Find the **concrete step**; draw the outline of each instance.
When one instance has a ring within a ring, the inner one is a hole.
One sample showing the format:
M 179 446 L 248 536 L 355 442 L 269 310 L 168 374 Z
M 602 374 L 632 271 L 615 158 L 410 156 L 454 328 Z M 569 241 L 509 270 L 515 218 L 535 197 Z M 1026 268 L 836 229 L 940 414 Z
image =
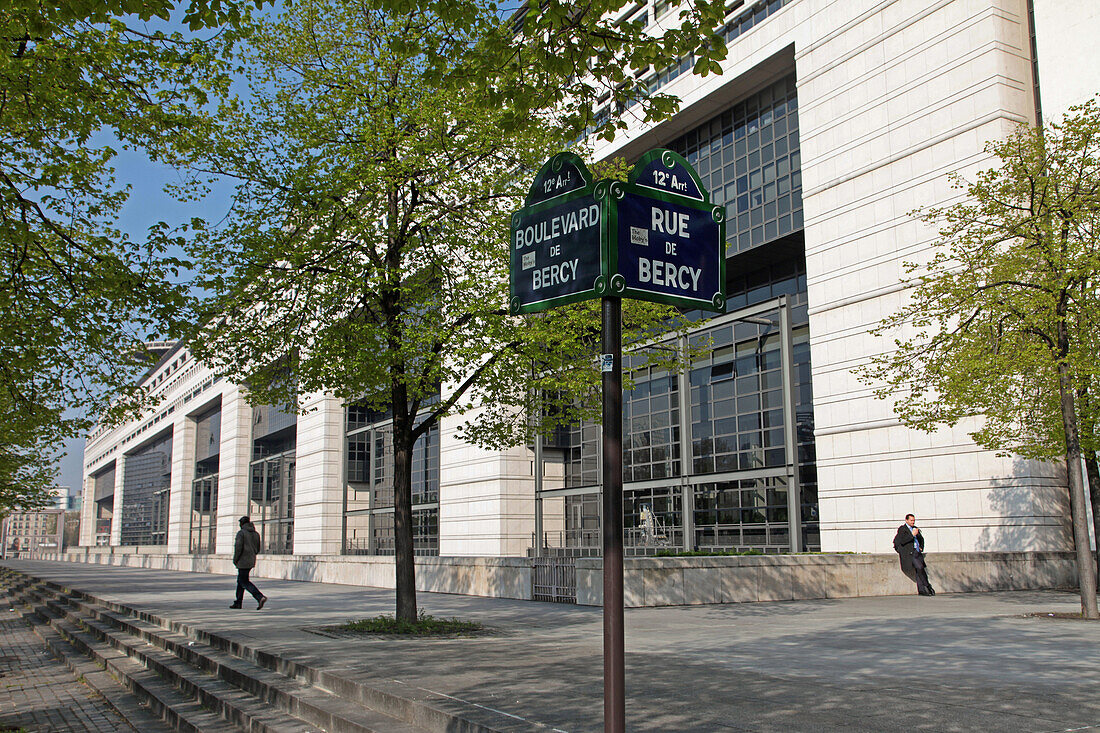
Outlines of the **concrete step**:
M 238 729 L 262 733 L 317 733 L 318 729 L 269 705 L 223 680 L 202 673 L 164 651 L 119 632 L 110 631 L 94 620 L 70 612 L 51 624 L 69 638 L 77 637 L 85 648 L 105 645 L 158 675 L 183 694 L 185 698 L 194 700 Z
M 175 729 L 202 731 L 251 731 L 255 733 L 316 733 L 319 729 L 281 711 L 219 679 L 203 673 L 149 644 L 120 632 L 112 632 L 100 627 L 99 623 L 72 610 L 64 599 L 42 597 L 31 591 L 26 598 L 38 616 L 74 648 L 101 664 L 133 692 L 143 698 Z
M 348 733 L 424 733 L 422 729 L 340 698 L 302 682 L 235 657 L 200 642 L 195 642 L 182 634 L 82 601 L 76 601 L 73 605 L 96 635 L 108 635 L 124 643 L 130 639 L 138 639 L 147 647 L 137 647 L 136 653 L 142 654 L 149 645 L 194 668 L 248 693 L 253 697 L 327 731 L 342 731 Z
M 272 727 L 269 711 L 249 711 L 256 720 L 255 724 L 239 725 L 243 718 L 239 715 L 236 722 L 225 719 L 173 684 L 178 681 L 161 675 L 164 670 L 151 669 L 141 661 L 95 637 L 58 607 L 65 604 L 52 596 L 50 589 L 24 588 L 22 600 L 42 624 L 66 642 L 71 650 L 88 658 L 111 675 L 127 690 L 145 703 L 172 730 L 219 733 L 244 730 L 275 733 L 304 733 L 318 730 L 299 721 L 289 719 L 273 721 L 280 724 Z M 234 711 L 235 705 L 220 706 L 219 712 Z M 245 698 L 245 694 L 238 691 L 236 697 Z M 233 703 L 231 696 L 223 702 Z
M 116 680 L 125 689 L 144 703 L 151 712 L 172 730 L 194 733 L 229 733 L 240 729 L 207 710 L 194 700 L 186 697 L 168 682 L 136 661 L 104 644 L 98 643 L 54 616 L 48 609 L 32 600 L 30 604 L 43 625 L 67 643 L 66 650 L 86 657 Z
M 115 712 L 140 733 L 169 733 L 174 729 L 155 714 L 149 705 L 142 703 L 106 670 L 78 651 L 54 629 L 34 613 L 26 613 L 25 618 L 32 623 L 34 632 L 54 655 L 65 663 L 76 679 L 81 680 L 100 695 Z
M 149 708 L 100 666 L 79 652 L 34 612 L 28 610 L 21 615 L 53 656 L 65 664 L 75 679 L 82 682 L 97 693 L 120 717 L 136 730 L 142 733 L 168 733 L 172 729 Z M 23 605 L 6 587 L 0 601 L 14 608 Z M 4 585 L 4 579 L 0 577 L 0 585 Z
M 248 693 L 326 730 L 451 733 L 524 733 L 549 730 L 546 726 L 525 721 L 493 709 L 466 702 L 395 680 L 357 680 L 343 670 L 330 670 L 305 660 L 280 656 L 211 631 L 79 591 L 52 582 L 30 583 L 25 588 L 45 609 L 47 601 L 52 603 L 49 613 L 61 613 L 61 607 L 70 607 L 71 612 L 124 637 L 132 635 L 144 645 L 158 648 L 214 677 L 249 691 Z M 384 716 L 379 724 L 374 716 Z
M 30 584 L 22 590 L 24 597 L 41 612 L 52 619 L 51 624 L 63 634 L 81 639 L 83 647 L 105 644 L 159 674 L 189 696 L 246 730 L 288 730 L 298 721 L 329 731 L 352 733 L 423 733 L 423 729 L 238 658 L 181 634 L 125 613 L 110 610 L 99 604 L 49 584 Z M 271 719 L 276 712 L 287 716 L 280 721 Z

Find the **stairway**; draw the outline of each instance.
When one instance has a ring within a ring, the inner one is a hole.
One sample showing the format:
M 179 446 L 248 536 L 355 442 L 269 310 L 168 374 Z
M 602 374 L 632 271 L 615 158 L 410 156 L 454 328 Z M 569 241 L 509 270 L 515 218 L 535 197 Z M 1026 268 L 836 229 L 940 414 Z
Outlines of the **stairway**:
M 24 615 L 54 654 L 66 660 L 75 673 L 101 692 L 110 701 L 119 684 L 142 702 L 149 713 L 174 730 L 207 733 L 246 731 L 253 733 L 302 733 L 320 731 L 347 733 L 486 732 L 515 729 L 468 715 L 457 714 L 429 701 L 410 699 L 382 689 L 369 688 L 351 680 L 329 677 L 324 672 L 272 655 L 245 649 L 224 638 L 64 588 L 0 566 L 0 584 L 12 604 L 25 607 Z M 137 730 L 153 730 L 150 721 L 130 720 Z M 103 669 L 110 678 L 91 673 Z M 337 695 L 321 686 L 340 691 Z

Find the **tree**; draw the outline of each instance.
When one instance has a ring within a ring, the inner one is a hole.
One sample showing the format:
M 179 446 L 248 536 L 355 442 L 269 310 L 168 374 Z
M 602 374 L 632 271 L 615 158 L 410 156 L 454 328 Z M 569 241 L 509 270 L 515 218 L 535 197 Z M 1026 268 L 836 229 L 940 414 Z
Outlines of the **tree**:
M 182 263 L 165 255 L 180 242 L 163 227 L 154 228 L 145 242 L 135 242 L 112 225 L 127 196 L 127 187 L 115 185 L 111 163 L 117 145 L 144 149 L 155 159 L 173 162 L 175 143 L 192 135 L 202 139 L 199 111 L 211 90 L 224 88 L 227 77 L 216 61 L 223 48 L 241 35 L 228 33 L 201 40 L 148 29 L 146 21 L 177 18 L 192 30 L 238 26 L 250 6 L 260 7 L 264 0 L 71 0 L 54 4 L 31 0 L 0 0 L 0 80 L 0 216 L 6 284 L 1 303 L 9 317 L 0 334 L 0 386 L 11 441 L 0 446 L 0 471 L 16 464 L 47 472 L 57 441 L 85 428 L 110 405 L 107 421 L 142 403 L 136 379 L 148 365 L 140 344 L 146 336 L 181 332 L 180 288 L 170 285 Z M 472 0 L 379 0 L 365 5 L 398 13 L 410 6 L 443 19 L 456 38 L 486 33 L 477 46 L 463 48 L 451 43 L 447 53 L 460 53 L 464 63 L 432 46 L 422 47 L 419 62 L 423 74 L 456 90 L 476 89 L 480 97 L 510 110 L 497 124 L 521 126 L 532 111 L 556 103 L 579 126 L 594 124 L 594 107 L 602 95 L 617 112 L 630 98 L 642 98 L 636 109 L 652 117 L 670 113 L 677 101 L 666 95 L 649 93 L 631 73 L 651 63 L 659 68 L 690 57 L 698 73 L 711 73 L 726 50 L 715 29 L 723 22 L 724 4 L 716 0 L 692 0 L 665 18 L 669 30 L 651 37 L 638 21 L 620 22 L 625 0 L 604 0 L 582 4 L 550 0 L 533 12 L 518 4 L 512 11 Z M 485 32 L 485 14 L 511 12 L 513 24 Z M 598 123 L 607 137 L 615 134 L 615 114 Z M 13 473 L 0 476 L 0 483 L 17 487 L 23 480 Z
M 876 357 L 863 377 L 882 380 L 875 394 L 895 401 L 893 408 L 906 425 L 927 431 L 975 416 L 981 418 L 972 438 L 983 447 L 1036 459 L 1064 459 L 1067 469 L 1083 611 L 1087 618 L 1097 618 L 1096 567 L 1089 549 L 1085 490 L 1081 468 L 1083 445 L 1095 456 L 1097 403 L 1094 386 L 1100 363 L 1097 340 L 1100 318 L 1097 298 L 1100 276 L 1100 112 L 1092 100 L 1044 132 L 1022 125 L 1005 140 L 986 145 L 1000 166 L 979 173 L 970 184 L 957 177 L 955 184 L 967 196 L 957 204 L 923 212 L 925 222 L 940 224 L 940 239 L 929 263 L 907 263 L 913 287 L 908 305 L 879 325 L 879 334 L 901 327 L 908 329 L 893 352 Z
M 637 116 L 648 122 L 663 120 L 678 110 L 678 98 L 652 90 L 647 70 L 662 72 L 688 62 L 695 74 L 721 73 L 721 62 L 728 55 L 722 31 L 729 5 L 723 0 L 690 0 L 654 4 L 654 17 L 629 0 L 543 0 L 536 4 L 518 3 L 507 24 L 500 25 L 459 64 L 427 53 L 429 75 L 478 88 L 494 105 L 506 100 L 514 116 L 520 120 L 537 110 L 557 106 L 570 126 L 588 129 L 609 140 L 628 125 L 626 117 Z M 442 0 L 450 17 L 473 17 L 481 0 Z
M 598 375 L 595 360 L 599 319 L 591 305 L 580 305 L 521 320 L 507 315 L 509 222 L 537 166 L 562 144 L 562 133 L 547 111 L 520 121 L 511 105 L 479 98 L 475 88 L 456 90 L 445 75 L 425 74 L 426 59 L 461 58 L 498 29 L 499 18 L 484 9 L 457 31 L 448 17 L 418 7 L 397 13 L 369 4 L 336 0 L 305 0 L 288 5 L 278 22 L 259 22 L 250 32 L 251 99 L 228 99 L 221 113 L 224 127 L 202 150 L 206 171 L 240 180 L 231 221 L 204 234 L 194 252 L 212 274 L 208 286 L 215 297 L 202 305 L 208 318 L 192 346 L 196 355 L 247 388 L 254 401 L 292 405 L 301 393 L 325 392 L 393 414 L 397 618 L 413 622 L 417 617 L 412 522 L 411 464 L 414 442 L 447 414 L 478 413 L 483 419 L 467 433 L 483 443 L 514 444 L 530 432 L 529 414 L 567 421 L 591 415 Z M 632 310 L 626 333 L 639 333 L 674 314 L 664 307 L 641 305 Z
M 183 296 L 170 281 L 180 263 L 164 253 L 170 241 L 164 228 L 153 228 L 146 242 L 135 242 L 112 225 L 129 189 L 115 184 L 111 162 L 119 145 L 144 149 L 157 159 L 172 160 L 172 144 L 198 121 L 192 111 L 227 78 L 214 67 L 222 43 L 148 30 L 145 20 L 168 17 L 177 4 L 170 0 L 124 0 L 45 3 L 38 0 L 0 1 L 0 207 L 0 259 L 3 267 L 0 306 L 5 315 L 0 327 L 0 504 L 34 505 L 52 470 L 51 456 L 60 440 L 89 425 L 89 418 L 112 404 L 122 412 L 140 396 L 134 380 L 149 364 L 142 339 L 174 322 Z M 239 20 L 241 3 L 215 0 L 190 0 L 182 19 L 195 28 Z

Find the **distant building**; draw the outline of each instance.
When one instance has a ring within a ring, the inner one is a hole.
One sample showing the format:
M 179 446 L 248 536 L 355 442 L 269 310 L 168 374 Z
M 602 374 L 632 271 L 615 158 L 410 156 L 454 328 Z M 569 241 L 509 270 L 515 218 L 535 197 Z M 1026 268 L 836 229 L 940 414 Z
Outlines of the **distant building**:
M 64 510 L 69 508 L 69 496 L 71 491 L 69 486 L 55 486 L 49 490 L 51 498 L 50 505 L 51 508 L 60 509 Z
M 59 551 L 63 548 L 64 520 L 65 509 L 49 508 L 31 512 L 15 512 L 5 518 L 0 526 L 0 545 L 3 549 L 3 557 L 13 557 L 21 553 L 28 553 L 36 551 Z

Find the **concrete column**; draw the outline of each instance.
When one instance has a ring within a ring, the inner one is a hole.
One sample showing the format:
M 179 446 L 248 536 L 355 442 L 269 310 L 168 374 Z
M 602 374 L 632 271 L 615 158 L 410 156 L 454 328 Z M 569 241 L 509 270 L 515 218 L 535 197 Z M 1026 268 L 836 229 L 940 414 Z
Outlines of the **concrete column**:
M 180 414 L 173 424 L 167 549 L 169 553 L 189 553 L 189 539 L 192 493 L 192 479 L 194 475 L 196 423 L 191 417 Z
M 252 433 L 252 409 L 238 387 L 229 385 L 223 393 L 221 413 L 221 440 L 220 444 L 215 547 L 217 554 L 227 555 L 232 553 L 235 536 L 239 528 L 238 518 L 248 513 L 248 500 L 250 485 L 250 468 Z
M 344 464 L 344 407 L 342 401 L 330 395 L 314 394 L 301 397 L 305 414 L 298 415 L 294 502 L 294 555 L 338 554 L 342 551 Z
M 124 494 L 123 490 L 127 458 L 126 454 L 120 454 L 116 460 L 115 467 L 115 477 L 113 507 L 109 546 L 120 546 L 121 520 Z
M 83 479 L 80 517 L 79 546 L 94 546 L 95 542 L 95 480 L 89 475 L 85 475 Z
M 534 532 L 535 488 L 532 453 L 525 445 L 502 452 L 483 450 L 459 439 L 457 428 L 472 415 L 444 419 L 440 427 L 439 550 L 441 556 L 525 556 Z M 544 530 L 555 526 L 544 508 Z

